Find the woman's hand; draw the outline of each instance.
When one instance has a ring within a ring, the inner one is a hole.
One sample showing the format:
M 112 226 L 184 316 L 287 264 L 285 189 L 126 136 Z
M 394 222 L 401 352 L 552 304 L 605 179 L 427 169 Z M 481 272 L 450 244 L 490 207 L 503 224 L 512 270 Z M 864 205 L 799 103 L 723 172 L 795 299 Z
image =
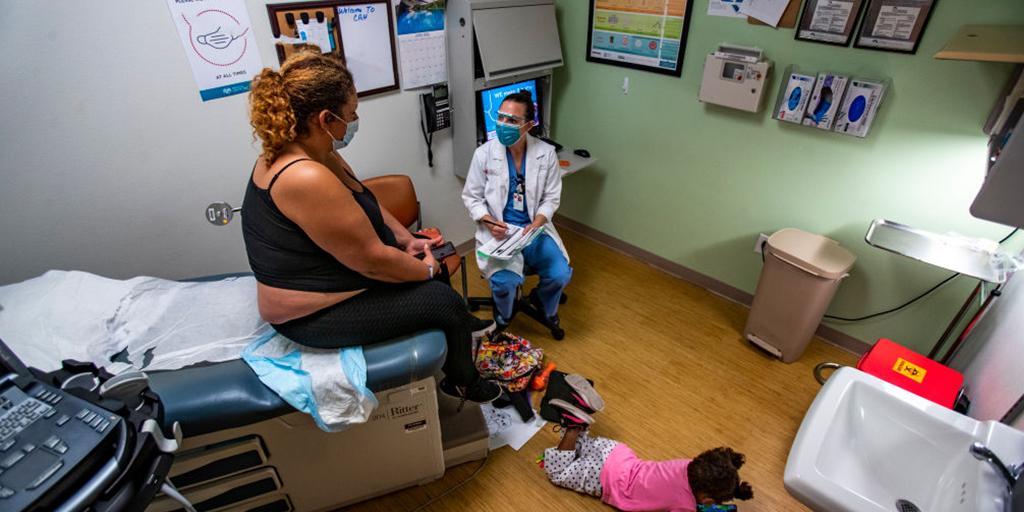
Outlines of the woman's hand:
M 489 229 L 493 237 L 499 240 L 504 239 L 507 235 L 508 232 L 507 225 L 498 221 L 490 215 L 485 215 L 480 221 Z
M 417 255 L 422 253 L 429 252 L 430 248 L 434 247 L 441 242 L 441 237 L 429 239 L 415 238 L 408 242 L 405 248 L 406 252 L 412 255 Z
M 429 249 L 424 252 L 424 257 L 422 261 L 428 266 L 433 269 L 430 277 L 432 278 L 439 273 L 440 269 L 440 265 Z

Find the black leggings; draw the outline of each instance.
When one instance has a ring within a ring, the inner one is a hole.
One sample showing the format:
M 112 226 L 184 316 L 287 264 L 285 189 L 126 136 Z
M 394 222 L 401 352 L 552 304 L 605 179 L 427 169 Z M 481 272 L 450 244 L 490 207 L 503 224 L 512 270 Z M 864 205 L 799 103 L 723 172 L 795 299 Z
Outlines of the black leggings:
M 442 282 L 432 280 L 423 282 L 388 284 L 369 289 L 351 298 L 306 316 L 273 326 L 278 332 L 294 342 L 316 348 L 338 348 L 376 343 L 428 329 L 444 330 L 447 342 L 447 357 L 442 368 L 447 378 L 456 386 L 467 386 L 479 379 L 472 355 L 472 332 L 481 321 L 469 313 L 457 292 Z

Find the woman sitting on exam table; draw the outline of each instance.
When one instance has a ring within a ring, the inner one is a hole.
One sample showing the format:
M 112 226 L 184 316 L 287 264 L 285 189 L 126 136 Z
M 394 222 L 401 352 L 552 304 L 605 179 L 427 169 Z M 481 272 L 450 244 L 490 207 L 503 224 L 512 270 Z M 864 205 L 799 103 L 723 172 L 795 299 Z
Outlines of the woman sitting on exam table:
M 529 91 L 522 90 L 505 97 L 499 108 L 496 121 L 496 137 L 476 149 L 467 176 L 462 196 L 466 207 L 477 225 L 476 236 L 477 249 L 493 239 L 504 239 L 509 233 L 509 224 L 529 231 L 544 229 L 521 253 L 507 260 L 478 257 L 478 265 L 489 281 L 494 302 L 494 317 L 498 330 L 504 330 L 511 318 L 516 290 L 524 281 L 524 267 L 540 275 L 540 283 L 530 293 L 530 299 L 538 310 L 543 311 L 553 325 L 560 324 L 557 312 L 561 295 L 572 274 L 567 252 L 551 220 L 560 203 L 562 173 L 554 147 L 528 134 L 535 125 L 535 105 Z
M 440 268 L 429 248 L 437 241 L 416 239 L 386 209 L 381 208 L 371 191 L 366 189 L 337 151 L 349 145 L 358 130 L 357 97 L 351 74 L 338 58 L 315 52 L 301 52 L 286 59 L 279 72 L 265 67 L 252 83 L 249 118 L 255 134 L 262 142 L 262 154 L 255 165 L 243 199 L 243 235 L 251 268 L 257 281 L 259 314 L 286 338 L 309 347 L 332 348 L 370 344 L 427 329 L 443 329 L 448 346 L 441 389 L 449 394 L 477 402 L 491 401 L 501 393 L 497 385 L 479 378 L 471 354 L 473 338 L 493 328 L 493 322 L 478 319 L 467 311 L 460 297 L 451 287 L 433 278 Z

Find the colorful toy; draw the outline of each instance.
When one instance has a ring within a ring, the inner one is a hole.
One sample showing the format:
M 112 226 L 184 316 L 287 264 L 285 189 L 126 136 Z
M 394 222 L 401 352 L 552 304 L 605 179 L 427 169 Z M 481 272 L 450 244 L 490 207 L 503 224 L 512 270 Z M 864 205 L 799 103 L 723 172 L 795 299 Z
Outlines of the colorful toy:
M 534 391 L 544 391 L 547 387 L 551 372 L 556 368 L 556 363 L 552 362 L 548 362 L 544 367 L 543 370 L 535 374 L 530 384 L 530 389 Z

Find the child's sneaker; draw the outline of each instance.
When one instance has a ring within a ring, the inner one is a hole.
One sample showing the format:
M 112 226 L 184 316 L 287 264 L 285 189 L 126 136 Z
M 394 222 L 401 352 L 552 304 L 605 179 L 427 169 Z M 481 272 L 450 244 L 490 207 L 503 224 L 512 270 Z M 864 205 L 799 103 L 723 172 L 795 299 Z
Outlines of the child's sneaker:
M 561 399 L 553 399 L 549 402 L 552 407 L 559 408 L 560 414 L 559 424 L 564 428 L 570 428 L 575 427 L 584 429 L 595 423 L 595 419 L 585 411 L 566 401 Z
M 573 389 L 572 397 L 577 404 L 589 412 L 599 412 L 604 409 L 605 404 L 602 398 L 586 378 L 578 374 L 570 374 L 565 376 L 565 382 Z
M 588 414 L 592 414 L 597 411 L 591 407 L 583 395 L 596 395 L 590 382 L 583 378 L 586 386 L 577 382 L 577 387 L 585 390 L 588 385 L 591 391 L 586 391 L 582 394 L 567 382 L 567 374 L 554 369 L 549 376 L 547 389 L 541 401 L 540 416 L 550 422 L 556 423 L 560 422 L 561 409 L 550 405 L 551 400 L 560 399 L 574 406 Z M 599 401 L 599 405 L 603 406 L 603 401 Z

